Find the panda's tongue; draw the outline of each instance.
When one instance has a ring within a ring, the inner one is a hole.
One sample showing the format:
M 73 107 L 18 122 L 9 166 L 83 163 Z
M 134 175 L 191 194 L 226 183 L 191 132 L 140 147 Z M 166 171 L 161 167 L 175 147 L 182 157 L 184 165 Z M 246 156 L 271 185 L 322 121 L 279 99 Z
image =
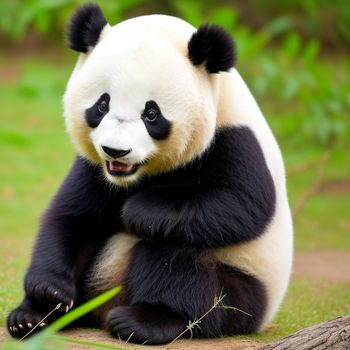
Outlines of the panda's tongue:
M 127 164 L 122 163 L 117 161 L 109 161 L 108 164 L 110 170 L 113 171 L 119 171 L 128 172 L 132 170 L 133 169 L 133 165 Z

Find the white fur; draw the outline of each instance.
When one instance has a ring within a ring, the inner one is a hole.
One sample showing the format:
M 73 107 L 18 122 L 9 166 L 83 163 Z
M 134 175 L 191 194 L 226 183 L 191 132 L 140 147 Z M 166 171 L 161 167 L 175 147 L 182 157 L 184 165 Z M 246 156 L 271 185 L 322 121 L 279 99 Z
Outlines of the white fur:
M 94 162 L 103 164 L 106 156 L 101 151 L 102 145 L 112 148 L 133 149 L 127 158 L 123 158 L 123 163 L 127 159 L 132 162 L 148 161 L 152 164 L 152 159 L 157 159 L 157 166 L 160 157 L 164 157 L 164 164 L 168 158 L 177 166 L 188 161 L 208 147 L 215 130 L 215 112 L 213 99 L 209 98 L 212 92 L 210 82 L 204 69 L 195 68 L 187 58 L 187 43 L 180 39 L 190 36 L 195 29 L 184 21 L 167 16 L 154 15 L 137 18 L 123 22 L 113 27 L 106 27 L 103 31 L 102 39 L 91 52 L 82 55 L 69 81 L 64 99 L 65 112 L 67 127 L 79 152 Z M 173 122 L 174 128 L 168 143 L 173 145 L 165 151 L 165 142 L 156 142 L 149 135 L 141 119 L 145 104 L 148 100 L 155 100 L 166 118 Z M 95 130 L 88 129 L 84 118 L 85 110 L 92 106 L 105 91 L 111 96 L 109 113 Z M 146 168 L 142 165 L 134 177 L 130 177 L 128 181 L 135 181 L 144 172 L 150 172 L 150 167 Z M 206 125 L 198 134 L 198 121 Z M 120 184 L 117 179 L 106 174 L 110 181 Z M 198 140 L 194 143 L 196 147 L 192 147 L 194 137 Z M 168 164 L 163 168 L 169 168 Z
M 216 250 L 215 254 L 221 261 L 240 268 L 254 275 L 265 284 L 268 295 L 268 309 L 261 327 L 262 330 L 271 320 L 279 307 L 287 288 L 292 266 L 293 244 L 293 230 L 285 183 L 285 172 L 282 157 L 278 145 L 255 100 L 237 71 L 233 69 L 229 74 L 222 74 L 218 104 L 221 125 L 244 125 L 249 127 L 255 134 L 259 142 L 275 184 L 277 198 L 276 209 L 273 219 L 265 233 L 259 238 L 250 242 L 239 245 Z
M 89 285 L 94 291 L 94 292 L 101 293 L 120 284 L 124 283 L 125 276 L 130 258 L 131 251 L 134 246 L 139 240 L 138 238 L 133 235 L 122 232 L 119 232 L 108 240 L 99 255 L 94 265 L 88 281 Z
M 82 54 L 69 82 L 64 99 L 67 126 L 79 151 L 93 162 L 104 164 L 104 156 L 100 146 L 134 150 L 125 158 L 132 163 L 149 159 L 149 167 L 143 166 L 129 181 L 136 181 L 143 172 L 149 173 L 176 167 L 190 160 L 208 147 L 216 129 L 223 126 L 240 125 L 248 126 L 256 134 L 275 184 L 277 197 L 276 212 L 265 233 L 251 242 L 212 251 L 220 261 L 239 268 L 255 276 L 264 283 L 268 296 L 268 309 L 261 328 L 265 327 L 278 309 L 287 288 L 292 262 L 293 228 L 286 192 L 284 166 L 278 145 L 252 95 L 237 71 L 233 68 L 230 73 L 208 74 L 203 66 L 193 66 L 187 56 L 187 43 L 195 29 L 183 21 L 172 17 L 155 15 L 131 19 L 112 27 L 106 26 L 97 46 L 87 54 Z M 151 139 L 139 117 L 147 100 L 156 100 L 166 118 L 172 121 L 175 127 L 168 142 L 157 142 Z M 110 111 L 97 128 L 92 130 L 86 127 L 84 111 L 95 103 L 104 92 L 111 94 Z M 123 185 L 119 180 L 107 175 L 110 181 Z M 123 235 L 120 239 L 129 242 L 129 238 Z M 108 265 L 112 261 L 108 252 Z M 115 241 L 111 246 L 122 243 Z

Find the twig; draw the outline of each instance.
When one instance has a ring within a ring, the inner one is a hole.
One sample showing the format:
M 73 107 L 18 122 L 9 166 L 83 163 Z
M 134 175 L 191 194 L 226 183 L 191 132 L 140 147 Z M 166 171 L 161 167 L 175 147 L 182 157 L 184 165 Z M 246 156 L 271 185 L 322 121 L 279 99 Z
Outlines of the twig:
M 127 345 L 128 343 L 133 335 L 134 335 L 135 332 L 132 332 L 129 336 L 125 342 Z
M 238 311 L 248 316 L 252 317 L 252 315 L 238 308 L 230 306 L 223 305 L 219 305 L 218 308 L 230 309 L 231 310 Z
M 225 296 L 220 297 L 222 298 L 215 298 L 213 306 L 202 315 L 201 317 L 194 321 L 193 322 L 189 321 L 188 327 L 187 325 L 184 331 L 183 331 L 170 342 L 163 350 L 167 350 L 171 345 L 183 335 L 187 332 L 190 331 L 192 335 L 192 329 L 196 326 L 198 326 L 202 319 L 205 317 L 219 305 Z
M 211 312 L 216 308 L 221 308 L 230 309 L 241 312 L 247 315 L 251 316 L 251 315 L 237 308 L 229 306 L 222 304 L 222 302 L 226 295 L 222 294 L 222 290 L 219 296 L 214 298 L 214 302 L 212 307 L 204 313 L 201 317 L 196 320 L 192 321 L 189 321 L 189 323 L 186 327 L 184 331 L 183 331 L 175 338 L 168 344 L 163 348 L 163 350 L 167 350 L 172 344 L 187 332 L 189 331 L 191 334 L 191 339 L 193 334 L 192 330 L 195 326 L 196 327 L 200 328 L 199 324 L 200 324 L 203 318 L 204 318 Z
M 299 213 L 305 205 L 308 200 L 313 196 L 319 192 L 322 186 L 325 173 L 325 169 L 326 165 L 330 158 L 330 154 L 328 151 L 323 157 L 321 162 L 319 168 L 316 179 L 313 185 L 305 192 L 302 195 L 297 201 L 295 206 L 293 209 L 293 217 L 294 217 L 299 214 Z
M 52 310 L 42 319 L 27 333 L 20 339 L 20 341 L 24 340 L 27 337 L 38 327 L 54 312 L 60 308 L 62 304 L 61 303 L 57 305 L 56 306 L 53 310 Z
M 329 150 L 321 155 L 316 157 L 297 164 L 292 165 L 287 168 L 287 172 L 288 176 L 295 175 L 302 173 L 307 171 L 316 165 L 322 163 L 320 164 L 324 163 L 325 159 L 328 160 L 329 156 Z

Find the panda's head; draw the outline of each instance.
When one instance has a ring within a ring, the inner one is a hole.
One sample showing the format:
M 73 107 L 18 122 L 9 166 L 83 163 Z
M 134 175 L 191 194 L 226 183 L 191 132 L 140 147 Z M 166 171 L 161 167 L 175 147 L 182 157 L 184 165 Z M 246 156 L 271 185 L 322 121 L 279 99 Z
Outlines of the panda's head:
M 80 52 L 79 60 L 70 78 L 64 98 L 65 117 L 68 129 L 80 154 L 91 162 L 101 166 L 106 177 L 109 181 L 120 186 L 126 186 L 135 182 L 143 176 L 150 176 L 182 166 L 201 154 L 208 148 L 214 136 L 216 124 L 218 85 L 217 80 L 219 72 L 231 70 L 235 60 L 234 44 L 230 36 L 221 27 L 204 25 L 197 30 L 187 23 L 175 17 L 159 15 L 143 16 L 124 21 L 112 27 L 108 25 L 98 5 L 84 5 L 73 16 L 68 27 L 68 45 L 74 50 Z

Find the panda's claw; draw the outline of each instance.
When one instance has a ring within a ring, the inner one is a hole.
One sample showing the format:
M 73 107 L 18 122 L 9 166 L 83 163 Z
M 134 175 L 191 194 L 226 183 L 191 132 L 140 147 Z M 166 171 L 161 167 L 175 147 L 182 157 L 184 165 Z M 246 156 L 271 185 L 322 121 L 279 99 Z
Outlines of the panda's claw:
M 10 313 L 7 320 L 7 328 L 9 332 L 13 337 L 17 338 L 21 338 L 30 332 L 30 335 L 34 334 L 45 326 L 46 326 L 47 322 L 51 322 L 55 319 L 61 315 L 61 313 L 58 313 L 47 318 L 47 321 L 43 322 L 42 321 L 46 315 L 46 312 L 40 311 L 31 305 L 26 300 L 22 305 L 17 308 Z M 33 326 L 38 325 L 38 328 Z

